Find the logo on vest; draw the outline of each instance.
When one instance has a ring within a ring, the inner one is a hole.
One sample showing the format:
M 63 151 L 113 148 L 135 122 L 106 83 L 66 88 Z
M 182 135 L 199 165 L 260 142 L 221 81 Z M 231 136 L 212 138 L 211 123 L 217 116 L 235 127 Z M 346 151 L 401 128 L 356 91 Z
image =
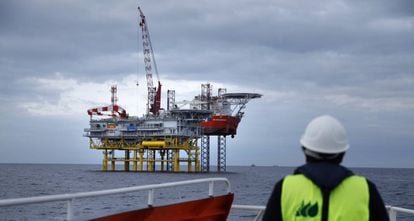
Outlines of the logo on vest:
M 305 204 L 303 200 L 302 203 L 298 209 L 296 213 L 296 217 L 313 217 L 317 216 L 319 210 L 317 202 L 313 204 L 309 203 Z

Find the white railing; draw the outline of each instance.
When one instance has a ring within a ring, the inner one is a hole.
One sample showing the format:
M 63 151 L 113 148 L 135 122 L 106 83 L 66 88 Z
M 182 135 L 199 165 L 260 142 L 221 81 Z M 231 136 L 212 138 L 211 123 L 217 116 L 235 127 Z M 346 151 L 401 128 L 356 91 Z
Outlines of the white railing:
M 109 195 L 127 193 L 139 191 L 148 190 L 148 200 L 147 202 L 148 206 L 154 205 L 154 191 L 157 189 L 203 183 L 209 183 L 208 196 L 214 196 L 214 182 L 225 182 L 228 194 L 231 192 L 231 184 L 227 178 L 206 178 L 204 179 L 199 179 L 166 183 L 130 187 L 97 191 L 85 192 L 66 194 L 23 198 L 7 199 L 0 200 L 0 207 L 21 205 L 51 202 L 58 201 L 67 201 L 67 207 L 66 220 L 73 220 L 73 201 L 76 199 Z M 258 221 L 262 219 L 266 206 L 248 205 L 237 205 L 233 204 L 231 208 L 234 210 L 243 210 L 252 211 L 257 213 L 253 221 Z M 397 221 L 397 213 L 404 213 L 414 216 L 414 210 L 407 209 L 399 207 L 387 206 L 388 213 L 391 221 Z
M 414 215 L 414 210 L 408 209 L 397 207 L 390 206 L 386 206 L 387 208 L 390 220 L 391 221 L 396 221 L 397 219 L 397 212 L 405 213 L 407 214 Z
M 66 220 L 73 220 L 73 201 L 76 199 L 109 195 L 127 193 L 139 191 L 148 190 L 148 206 L 154 205 L 154 190 L 164 188 L 180 186 L 194 184 L 205 183 L 209 183 L 208 196 L 214 196 L 214 182 L 224 182 L 226 185 L 227 193 L 231 193 L 231 187 L 230 183 L 227 178 L 206 178 L 204 179 L 199 179 L 166 183 L 138 186 L 106 190 L 96 191 L 54 195 L 34 197 L 23 198 L 7 199 L 0 200 L 0 207 L 21 205 L 51 202 L 58 201 L 67 201 L 67 207 Z
M 233 204 L 231 208 L 234 209 L 244 210 L 253 211 L 257 212 L 257 214 L 253 221 L 257 221 L 261 220 L 263 215 L 266 208 L 266 206 L 248 205 L 237 205 Z

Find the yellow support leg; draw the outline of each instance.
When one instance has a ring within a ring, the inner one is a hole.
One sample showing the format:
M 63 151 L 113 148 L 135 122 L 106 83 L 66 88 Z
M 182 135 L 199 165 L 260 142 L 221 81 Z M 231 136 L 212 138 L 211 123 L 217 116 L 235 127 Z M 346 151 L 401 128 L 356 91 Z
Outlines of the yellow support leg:
M 161 171 L 164 171 L 164 157 L 165 153 L 164 150 L 160 150 L 161 160 Z
M 200 165 L 199 156 L 198 158 L 199 154 L 198 147 L 196 147 L 195 152 L 195 172 L 200 172 Z
M 107 171 L 107 167 L 108 157 L 108 153 L 106 148 L 104 151 L 103 167 L 103 171 Z
M 152 159 L 153 171 L 156 171 L 156 150 L 153 150 Z
M 187 156 L 187 172 L 191 172 L 192 170 L 192 163 L 191 154 L 191 150 L 187 151 L 186 150 Z
M 153 166 L 152 161 L 153 163 L 152 157 L 153 159 L 154 152 L 152 150 L 148 150 L 148 158 L 147 156 L 148 160 L 147 163 L 148 167 L 148 171 L 151 172 L 152 172 L 154 168 L 151 166 Z
M 137 169 L 137 150 L 134 150 L 133 155 L 133 171 L 135 171 L 136 173 Z
M 125 171 L 129 171 L 130 162 L 129 161 L 130 155 L 129 157 L 130 153 L 129 150 L 125 150 L 125 154 L 124 165 L 124 169 Z
M 143 169 L 143 159 L 144 151 L 141 149 L 139 152 L 139 157 L 140 155 L 139 162 L 139 171 L 141 171 L 142 173 Z
M 111 163 L 111 170 L 114 171 L 115 171 L 115 150 L 112 150 Z
M 174 152 L 174 172 L 179 172 L 180 168 L 179 161 L 179 149 L 175 149 Z

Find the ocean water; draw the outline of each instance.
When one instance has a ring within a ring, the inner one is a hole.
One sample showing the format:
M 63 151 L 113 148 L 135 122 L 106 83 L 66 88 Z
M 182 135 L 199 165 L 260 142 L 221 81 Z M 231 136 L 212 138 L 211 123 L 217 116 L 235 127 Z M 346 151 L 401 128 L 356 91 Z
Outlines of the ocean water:
M 48 164 L 0 164 L 0 199 L 80 192 L 126 187 L 137 185 L 150 184 L 213 177 L 225 177 L 229 179 L 232 185 L 232 190 L 235 194 L 235 204 L 265 205 L 276 182 L 284 176 L 293 172 L 294 168 L 286 167 L 267 167 L 229 166 L 226 173 L 193 174 L 181 173 L 177 174 L 167 173 L 101 172 L 101 165 L 70 165 Z M 365 176 L 376 184 L 386 204 L 405 208 L 414 209 L 414 169 L 351 168 L 355 173 Z M 81 220 L 146 207 L 147 197 L 147 191 L 133 193 L 75 200 L 74 205 L 75 220 Z M 32 205 L 5 207 L 0 207 L 0 220 L 64 220 L 66 213 L 66 204 L 62 202 L 54 202 Z M 186 186 L 155 191 L 155 205 L 163 205 L 176 202 L 207 197 L 208 191 L 208 184 L 199 184 L 192 186 Z M 256 214 L 246 211 L 232 210 L 228 220 L 252 220 Z M 214 188 L 217 194 L 225 192 L 224 185 L 218 184 Z M 414 216 L 399 215 L 397 220 L 414 220 Z

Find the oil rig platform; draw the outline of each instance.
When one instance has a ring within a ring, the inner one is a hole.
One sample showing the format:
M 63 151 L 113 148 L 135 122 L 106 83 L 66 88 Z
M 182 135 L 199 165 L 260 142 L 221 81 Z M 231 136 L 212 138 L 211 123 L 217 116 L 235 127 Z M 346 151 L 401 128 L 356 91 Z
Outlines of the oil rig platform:
M 139 7 L 140 19 L 139 25 L 142 32 L 142 41 L 148 94 L 146 114 L 142 117 L 130 116 L 127 111 L 117 104 L 117 85 L 112 85 L 111 90 L 111 104 L 107 106 L 92 108 L 87 111 L 90 118 L 90 127 L 84 129 L 84 136 L 89 138 L 91 149 L 101 150 L 103 154 L 102 171 L 117 171 L 116 164 L 123 164 L 123 171 L 145 171 L 152 172 L 156 171 L 181 172 L 210 172 L 210 136 L 217 136 L 217 171 L 226 171 L 226 137 L 231 135 L 232 139 L 236 135 L 238 125 L 243 117 L 246 104 L 252 99 L 260 98 L 262 94 L 252 93 L 227 93 L 226 89 L 219 87 L 217 95 L 212 95 L 212 85 L 208 83 L 201 85 L 201 92 L 190 101 L 175 102 L 175 90 L 167 90 L 167 105 L 166 109 L 161 108 L 161 85 L 149 33 L 146 18 Z M 152 78 L 153 68 L 158 79 L 157 87 L 154 87 Z

